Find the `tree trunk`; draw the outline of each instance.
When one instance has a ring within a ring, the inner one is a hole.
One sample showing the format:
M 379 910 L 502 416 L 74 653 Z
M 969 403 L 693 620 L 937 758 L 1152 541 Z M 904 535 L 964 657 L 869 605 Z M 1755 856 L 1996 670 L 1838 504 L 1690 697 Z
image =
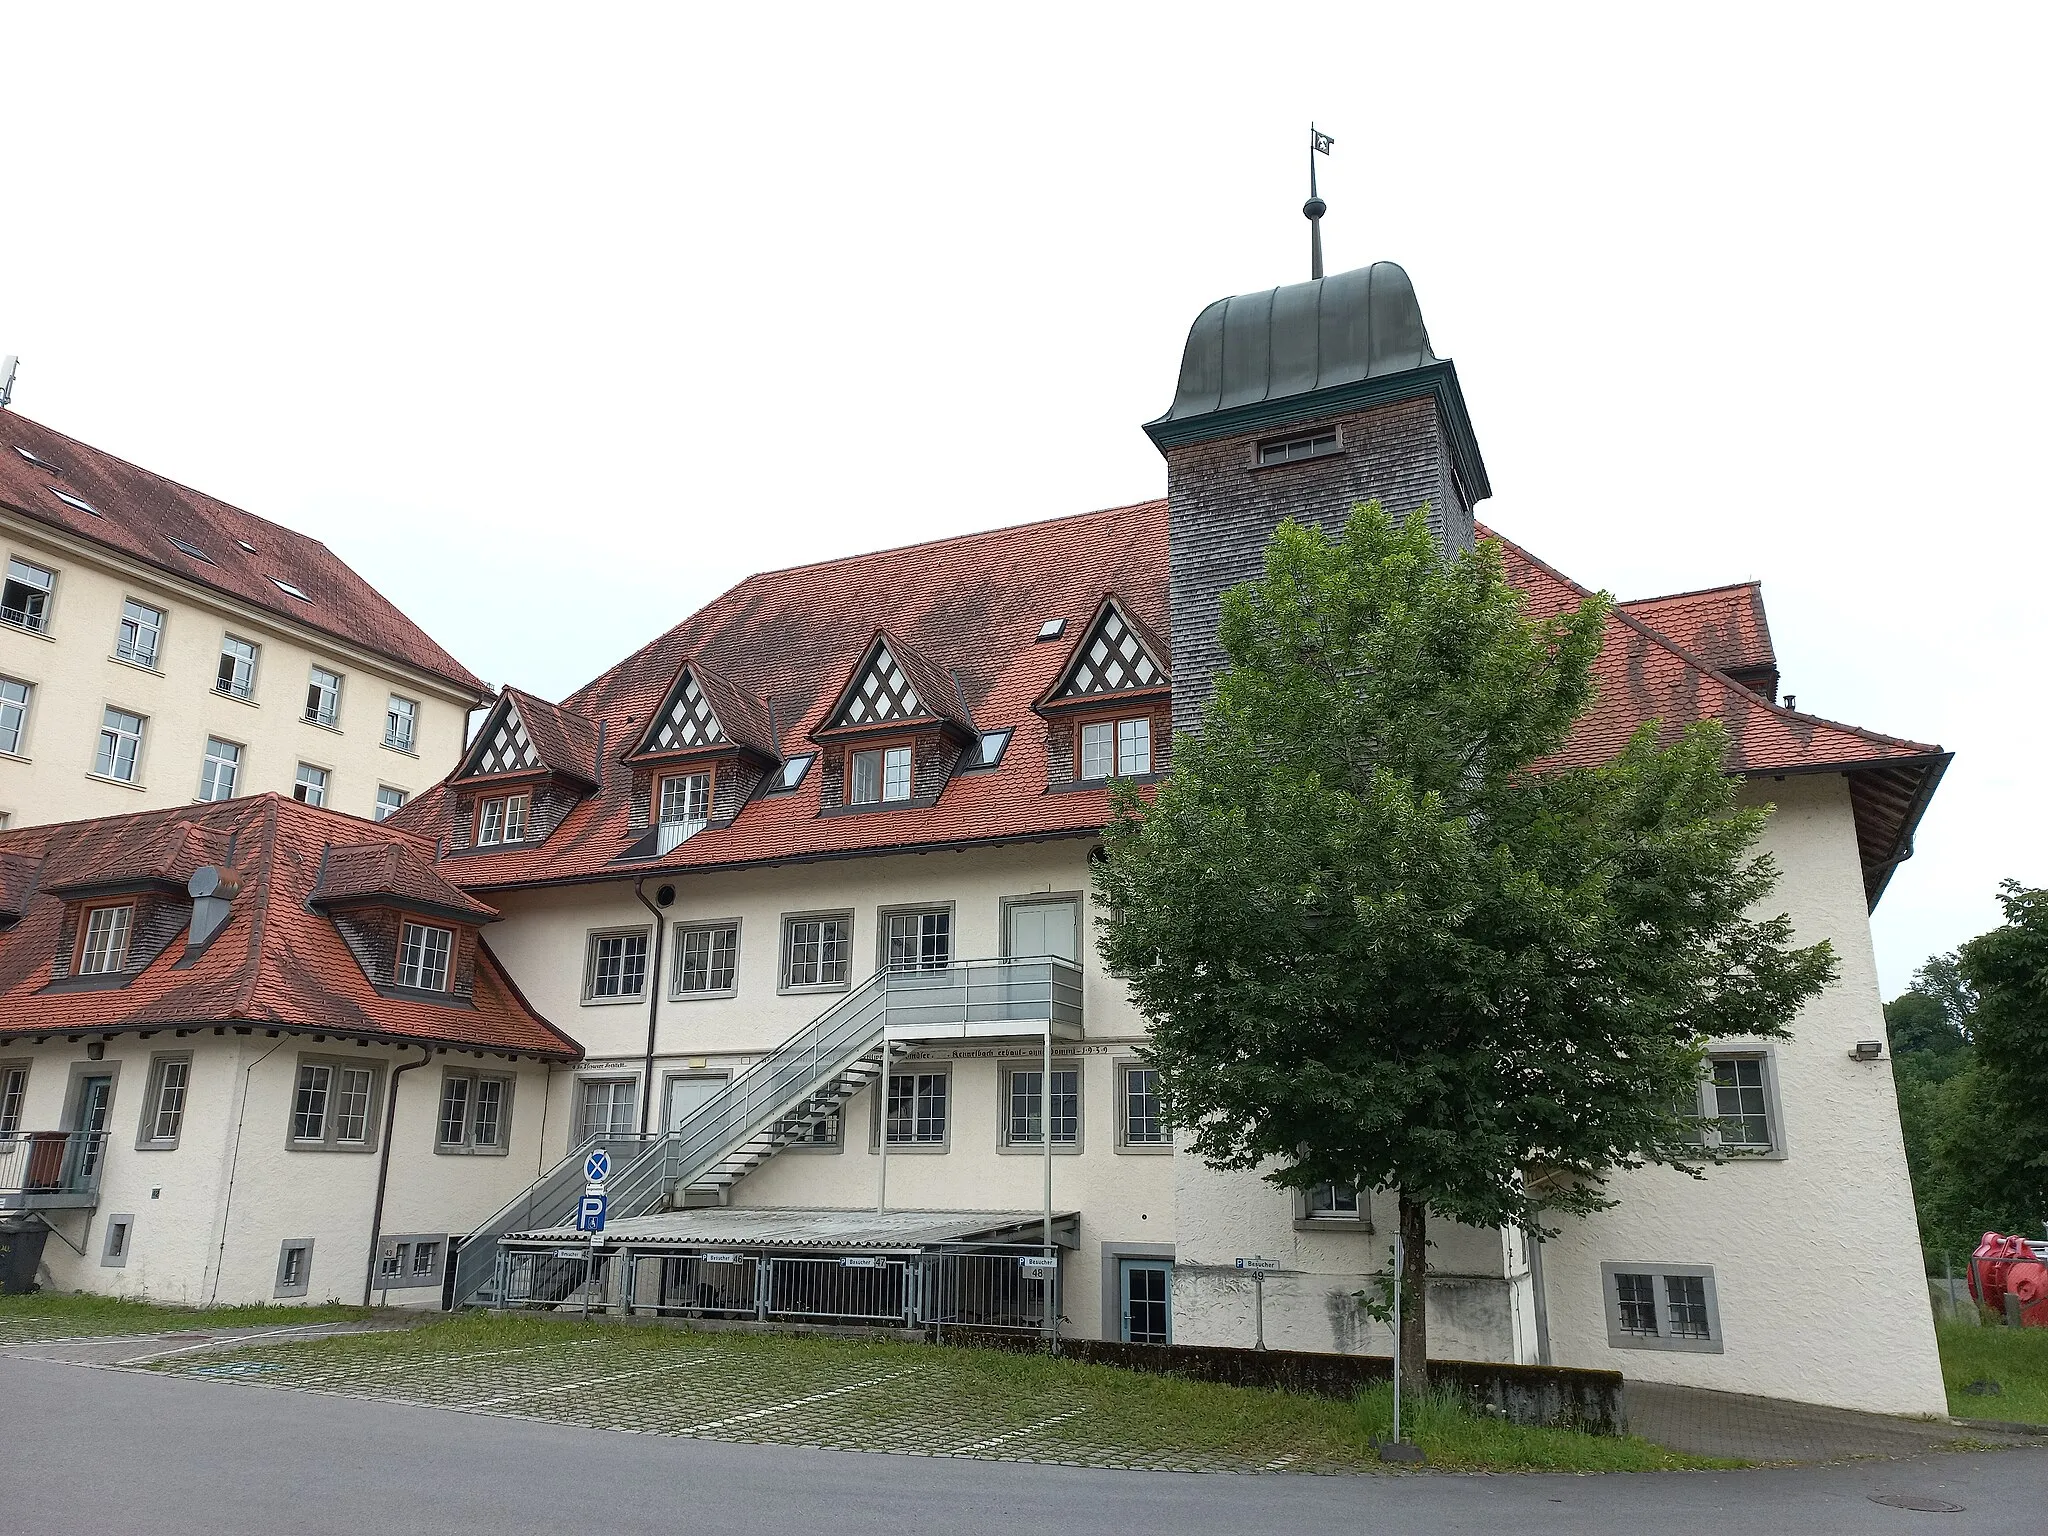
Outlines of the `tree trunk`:
M 1403 1398 L 1418 1399 L 1427 1392 L 1428 1339 L 1426 1305 L 1427 1241 L 1427 1205 L 1402 1191 L 1399 1196 L 1399 1224 L 1404 1253 L 1402 1280 L 1403 1308 L 1400 1320 Z

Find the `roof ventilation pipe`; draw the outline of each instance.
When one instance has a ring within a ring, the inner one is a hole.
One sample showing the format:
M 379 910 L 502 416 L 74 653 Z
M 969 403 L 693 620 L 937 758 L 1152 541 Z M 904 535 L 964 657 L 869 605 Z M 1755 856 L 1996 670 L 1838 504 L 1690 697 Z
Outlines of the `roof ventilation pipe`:
M 187 955 L 194 954 L 206 947 L 227 924 L 232 914 L 232 903 L 240 888 L 240 880 L 233 872 L 208 865 L 195 871 L 188 881 L 188 893 L 194 902 L 188 935 Z

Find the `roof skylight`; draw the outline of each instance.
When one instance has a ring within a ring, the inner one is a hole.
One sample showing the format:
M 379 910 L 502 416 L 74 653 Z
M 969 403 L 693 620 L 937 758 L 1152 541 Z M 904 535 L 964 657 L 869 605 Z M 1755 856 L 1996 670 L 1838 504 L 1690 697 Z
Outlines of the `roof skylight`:
M 288 595 L 305 602 L 312 602 L 310 596 L 294 584 L 279 578 L 272 577 L 273 584 Z
M 1058 639 L 1063 635 L 1066 624 L 1064 617 L 1045 621 L 1038 632 L 1037 638 L 1040 643 Z
M 85 500 L 54 486 L 46 487 L 52 495 L 62 502 L 96 517 L 102 516 L 98 510 Z
M 257 552 L 255 546 L 249 542 L 245 540 L 238 539 L 236 542 L 239 547 L 246 552 L 253 554 Z
M 205 552 L 194 545 L 178 537 L 166 535 L 170 542 L 183 553 L 210 565 L 216 564 Z
M 57 474 L 61 474 L 62 470 L 58 465 L 43 458 L 29 449 L 17 445 L 14 450 L 24 459 L 31 464 Z
M 777 791 L 785 791 L 794 789 L 801 783 L 814 759 L 814 754 L 803 754 L 788 759 L 783 765 L 776 784 Z
M 978 758 L 968 766 L 974 768 L 991 768 L 998 765 L 1011 738 L 1012 731 L 1006 728 L 983 733 L 980 738 Z

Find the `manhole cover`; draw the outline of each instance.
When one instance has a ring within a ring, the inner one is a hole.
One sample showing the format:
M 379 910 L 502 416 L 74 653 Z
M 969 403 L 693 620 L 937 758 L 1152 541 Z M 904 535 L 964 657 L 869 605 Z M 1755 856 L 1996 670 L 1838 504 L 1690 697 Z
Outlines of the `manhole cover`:
M 1964 1507 L 1942 1499 L 1910 1494 L 1887 1493 L 1869 1496 L 1871 1503 L 1918 1512 L 1955 1513 L 1964 1512 Z

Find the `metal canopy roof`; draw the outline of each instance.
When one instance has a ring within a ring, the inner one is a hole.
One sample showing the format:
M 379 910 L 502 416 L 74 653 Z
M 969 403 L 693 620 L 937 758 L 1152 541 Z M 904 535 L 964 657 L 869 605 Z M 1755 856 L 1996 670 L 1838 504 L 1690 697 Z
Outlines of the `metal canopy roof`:
M 707 1207 L 623 1219 L 608 1224 L 603 1235 L 606 1245 L 691 1247 L 800 1248 L 877 1251 L 912 1251 L 939 1244 L 970 1241 L 1040 1242 L 1041 1211 L 947 1211 L 909 1210 L 878 1213 L 873 1210 Z M 587 1235 L 565 1226 L 505 1234 L 504 1243 L 587 1242 Z M 1078 1212 L 1054 1213 L 1054 1242 L 1072 1247 L 1077 1239 Z

